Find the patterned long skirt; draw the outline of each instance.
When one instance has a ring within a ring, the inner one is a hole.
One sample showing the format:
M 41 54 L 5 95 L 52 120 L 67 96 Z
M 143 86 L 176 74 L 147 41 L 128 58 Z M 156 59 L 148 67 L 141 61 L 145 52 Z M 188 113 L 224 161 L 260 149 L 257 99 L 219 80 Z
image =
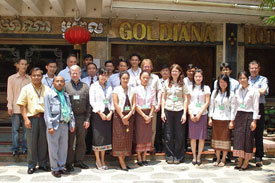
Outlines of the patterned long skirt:
M 234 156 L 247 159 L 252 159 L 253 157 L 254 134 L 255 133 L 251 131 L 250 126 L 253 120 L 253 113 L 251 112 L 246 112 L 238 111 L 235 118 L 234 136 L 233 151 L 233 156 Z
M 117 157 L 118 156 L 130 156 L 131 154 L 133 138 L 133 129 L 134 125 L 133 120 L 134 119 L 133 116 L 129 119 L 129 126 L 127 126 L 123 125 L 122 120 L 116 111 L 115 113 L 114 111 L 113 128 L 112 151 L 112 155 Z M 129 113 L 127 112 L 123 112 L 123 115 L 127 115 Z

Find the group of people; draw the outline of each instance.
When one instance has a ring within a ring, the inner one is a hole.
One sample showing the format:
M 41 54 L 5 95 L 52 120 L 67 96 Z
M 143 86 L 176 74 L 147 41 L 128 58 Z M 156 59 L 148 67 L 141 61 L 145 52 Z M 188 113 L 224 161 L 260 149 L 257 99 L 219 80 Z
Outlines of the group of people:
M 169 66 L 164 65 L 160 71 L 161 79 L 157 75 L 152 73 L 153 65 L 150 59 L 141 59 L 139 55 L 133 53 L 129 59 L 131 66 L 129 70 L 127 60 L 120 60 L 118 66 L 118 73 L 113 74 L 114 66 L 113 61 L 107 61 L 104 68 L 98 69 L 91 55 L 84 56 L 84 69 L 78 67 L 76 56 L 72 54 L 67 57 L 67 67 L 56 76 L 55 74 L 57 67 L 56 62 L 50 61 L 46 66 L 47 73 L 43 76 L 41 68 L 32 68 L 29 77 L 26 73 L 28 65 L 26 60 L 20 59 L 17 64 L 18 72 L 8 78 L 8 113 L 12 116 L 13 156 L 18 155 L 19 149 L 18 137 L 20 123 L 23 123 L 23 131 L 26 137 L 22 144 L 23 153 L 27 153 L 28 169 L 29 174 L 35 173 L 37 162 L 40 170 L 52 171 L 52 175 L 56 177 L 66 174 L 78 167 L 85 169 L 90 168 L 83 162 L 85 153 L 93 150 L 96 158 L 96 168 L 103 170 L 108 169 L 104 159 L 106 150 L 111 150 L 111 154 L 118 158 L 121 170 L 127 171 L 131 168 L 125 163 L 125 157 L 131 155 L 133 149 L 137 154 L 137 165 L 142 166 L 147 166 L 148 162 L 146 157 L 147 153 L 153 150 L 157 152 L 164 150 L 167 164 L 178 164 L 184 161 L 189 137 L 193 157 L 192 164 L 200 166 L 202 153 L 207 135 L 207 125 L 213 127 L 211 145 L 215 150 L 217 159 L 213 166 L 225 167 L 227 153 L 231 148 L 231 130 L 234 128 L 233 155 L 239 158 L 235 169 L 243 170 L 247 169 L 248 162 L 253 156 L 254 138 L 256 146 L 256 166 L 262 166 L 263 148 L 263 132 L 264 118 L 263 108 L 268 90 L 267 78 L 259 75 L 260 65 L 257 61 L 252 61 L 249 65 L 250 76 L 244 71 L 238 74 L 238 81 L 230 77 L 231 69 L 229 63 L 222 63 L 220 67 L 221 74 L 215 82 L 212 94 L 209 86 L 205 85 L 203 70 L 195 67 L 192 63 L 187 66 L 186 77 L 180 65 L 176 64 Z M 49 153 L 50 169 L 47 165 L 47 153 Z

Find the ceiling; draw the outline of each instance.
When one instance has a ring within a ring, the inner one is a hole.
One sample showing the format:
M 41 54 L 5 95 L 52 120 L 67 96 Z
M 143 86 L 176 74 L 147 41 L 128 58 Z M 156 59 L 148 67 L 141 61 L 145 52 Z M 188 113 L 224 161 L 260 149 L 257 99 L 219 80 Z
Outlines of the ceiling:
M 258 5 L 260 4 L 261 0 L 0 0 L 0 16 L 27 16 L 60 17 L 72 17 L 80 15 L 83 17 L 96 18 L 111 18 L 144 20 L 148 20 L 182 22 L 199 22 L 220 23 L 227 22 L 232 23 L 255 24 L 263 24 L 259 17 L 267 17 L 275 14 L 274 12 L 259 9 Z

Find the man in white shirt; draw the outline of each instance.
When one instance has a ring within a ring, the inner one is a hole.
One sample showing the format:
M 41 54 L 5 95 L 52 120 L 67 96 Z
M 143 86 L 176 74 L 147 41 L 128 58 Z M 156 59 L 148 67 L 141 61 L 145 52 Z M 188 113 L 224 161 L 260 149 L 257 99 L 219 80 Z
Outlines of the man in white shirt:
M 42 83 L 43 84 L 47 86 L 52 89 L 54 88 L 53 83 L 53 81 L 55 77 L 55 73 L 57 69 L 57 65 L 56 61 L 52 60 L 50 60 L 45 67 L 47 71 L 47 72 L 44 76 L 43 74 Z
M 133 87 L 137 86 L 137 82 L 139 78 L 141 71 L 140 67 L 139 69 L 139 65 L 141 61 L 141 60 L 140 56 L 137 54 L 132 54 L 130 57 L 130 61 L 131 67 L 128 71 L 129 75 L 130 73 L 130 77 L 129 84 L 128 85 Z
M 115 87 L 120 85 L 120 80 L 119 76 L 120 72 L 125 71 L 128 69 L 128 61 L 126 60 L 120 59 L 119 62 L 118 68 L 119 72 L 115 74 L 111 75 L 107 81 L 107 85 L 112 87 L 113 90 Z
M 65 82 L 67 82 L 71 80 L 70 71 L 70 67 L 74 65 L 77 65 L 78 61 L 77 63 L 77 58 L 75 54 L 70 54 L 67 58 L 67 67 L 64 69 L 60 71 L 58 75 L 62 76 L 65 80 Z
M 83 63 L 83 67 L 81 71 L 81 78 L 84 78 L 88 76 L 87 69 L 88 64 L 93 63 L 93 56 L 89 54 L 88 54 L 84 56 Z
M 255 155 L 256 161 L 256 165 L 257 167 L 261 167 L 263 165 L 262 160 L 263 155 L 264 157 L 263 146 L 263 133 L 265 120 L 264 113 L 265 96 L 269 94 L 268 80 L 266 77 L 259 75 L 260 69 L 260 64 L 258 61 L 254 60 L 255 61 L 251 61 L 249 65 L 249 69 L 251 76 L 249 76 L 249 85 L 259 90 L 260 96 L 259 112 L 260 118 L 257 122 L 257 127 L 255 131 L 255 141 L 256 151 Z
M 231 90 L 234 94 L 235 93 L 239 86 L 239 82 L 236 80 L 230 77 L 230 75 L 232 71 L 231 67 L 228 63 L 224 62 L 220 64 L 220 74 L 224 74 L 228 76 L 229 77 L 230 85 L 230 92 Z M 214 89 L 217 89 L 217 79 L 214 83 Z
M 162 132 L 163 128 L 162 127 L 163 123 L 161 117 L 161 111 L 158 111 L 157 114 L 156 128 L 155 145 L 155 149 L 156 153 L 161 153 L 163 150 L 163 146 L 162 142 L 163 136 Z M 162 78 L 160 80 L 162 88 L 163 88 L 164 81 L 168 79 L 170 77 L 170 73 L 169 66 L 167 65 L 163 65 L 160 72 Z M 158 92 L 161 93 L 161 92 L 162 91 Z
M 90 88 L 91 85 L 92 84 L 97 81 L 97 77 L 96 72 L 97 74 L 97 68 L 96 64 L 92 63 L 90 63 L 87 65 L 87 69 L 86 69 L 88 76 L 82 79 L 82 82 L 86 83 Z
M 109 60 L 105 62 L 105 69 L 107 70 L 108 74 L 108 78 L 113 74 L 114 70 L 115 69 L 114 64 L 112 60 Z

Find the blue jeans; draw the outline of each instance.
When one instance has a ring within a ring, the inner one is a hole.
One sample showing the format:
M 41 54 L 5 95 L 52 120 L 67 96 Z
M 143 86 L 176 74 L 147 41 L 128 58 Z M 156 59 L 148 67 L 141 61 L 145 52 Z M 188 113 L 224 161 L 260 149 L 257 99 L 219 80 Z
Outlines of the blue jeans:
M 14 151 L 19 151 L 19 140 L 20 124 L 22 123 L 23 134 L 22 145 L 22 151 L 23 151 L 27 150 L 26 133 L 24 122 L 23 118 L 21 114 L 13 114 L 11 118 L 12 124 L 12 146 L 11 150 Z

